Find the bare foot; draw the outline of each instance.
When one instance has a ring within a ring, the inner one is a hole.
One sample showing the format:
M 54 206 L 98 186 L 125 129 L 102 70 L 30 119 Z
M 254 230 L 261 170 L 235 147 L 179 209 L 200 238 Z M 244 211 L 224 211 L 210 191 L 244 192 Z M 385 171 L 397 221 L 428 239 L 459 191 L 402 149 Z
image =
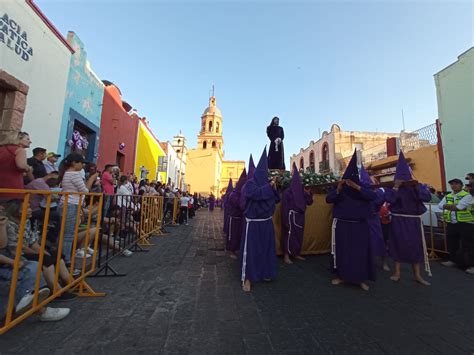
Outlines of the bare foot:
M 250 292 L 251 290 L 251 284 L 249 280 L 245 280 L 245 281 L 242 288 L 244 292 Z
M 415 276 L 415 281 L 425 286 L 430 286 L 431 284 L 425 280 L 420 276 L 416 277 Z
M 360 285 L 361 289 L 363 289 L 365 291 L 369 291 L 369 286 L 365 283 L 361 283 Z
M 293 264 L 293 263 L 290 258 L 289 256 L 285 255 L 284 259 L 284 263 L 288 264 L 289 265 Z
M 391 271 L 390 266 L 389 268 L 388 264 L 384 264 L 383 266 L 383 270 L 389 272 L 387 271 Z
M 306 259 L 304 257 L 300 256 L 295 256 L 295 259 L 302 261 L 305 261 Z
M 331 281 L 332 285 L 339 285 L 343 283 L 344 282 L 343 280 L 339 278 L 336 278 Z
M 395 274 L 391 276 L 390 279 L 395 282 L 401 281 L 400 280 L 400 275 Z
M 237 258 L 237 254 L 236 256 L 235 252 L 230 252 L 229 258 L 230 257 L 232 259 L 236 260 Z

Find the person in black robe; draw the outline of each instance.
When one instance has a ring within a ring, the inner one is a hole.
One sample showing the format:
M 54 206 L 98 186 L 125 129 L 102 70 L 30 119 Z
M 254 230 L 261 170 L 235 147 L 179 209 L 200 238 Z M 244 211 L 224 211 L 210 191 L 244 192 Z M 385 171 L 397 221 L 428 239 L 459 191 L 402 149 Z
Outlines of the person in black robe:
M 271 142 L 270 145 L 268 155 L 268 167 L 270 170 L 274 169 L 281 170 L 285 170 L 284 153 L 283 138 L 284 140 L 284 132 L 283 128 L 279 124 L 279 117 L 274 117 L 271 122 L 267 129 L 267 135 Z

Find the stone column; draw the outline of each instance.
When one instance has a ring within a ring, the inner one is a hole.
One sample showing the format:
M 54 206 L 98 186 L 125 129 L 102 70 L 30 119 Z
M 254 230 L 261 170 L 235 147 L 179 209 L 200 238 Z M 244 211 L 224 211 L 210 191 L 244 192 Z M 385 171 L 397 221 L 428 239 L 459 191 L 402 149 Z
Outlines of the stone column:
M 26 106 L 27 98 L 29 87 L 19 80 L 0 69 L 0 145 L 9 144 L 14 144 L 18 143 L 18 134 L 21 130 L 23 122 L 23 118 Z

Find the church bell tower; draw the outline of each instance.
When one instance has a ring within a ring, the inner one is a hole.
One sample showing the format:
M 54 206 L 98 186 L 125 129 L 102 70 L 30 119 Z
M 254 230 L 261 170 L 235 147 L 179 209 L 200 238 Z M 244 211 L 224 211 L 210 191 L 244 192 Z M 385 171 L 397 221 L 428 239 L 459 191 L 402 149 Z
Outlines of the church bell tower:
M 212 95 L 209 100 L 209 106 L 205 110 L 201 117 L 201 128 L 200 133 L 198 136 L 198 145 L 197 149 L 202 150 L 214 149 L 219 151 L 222 156 L 223 154 L 223 147 L 224 143 L 222 133 L 222 115 L 220 109 L 216 105 L 216 99 L 214 95 Z

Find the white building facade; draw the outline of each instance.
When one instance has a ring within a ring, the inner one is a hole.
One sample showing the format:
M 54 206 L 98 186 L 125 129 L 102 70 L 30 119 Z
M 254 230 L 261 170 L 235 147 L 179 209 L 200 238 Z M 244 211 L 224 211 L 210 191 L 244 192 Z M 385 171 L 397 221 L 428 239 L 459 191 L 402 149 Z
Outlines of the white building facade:
M 383 158 L 387 156 L 387 138 L 399 137 L 399 133 L 370 132 L 348 131 L 342 131 L 338 124 L 332 124 L 330 132 L 324 131 L 318 141 L 310 141 L 308 147 L 300 149 L 299 153 L 293 154 L 290 158 L 290 165 L 296 164 L 297 168 L 304 171 L 308 170 L 319 173 L 332 173 L 336 175 L 342 175 L 349 160 L 355 150 L 360 151 L 359 162 L 365 163 Z
M 473 172 L 474 168 L 474 47 L 459 55 L 458 60 L 439 72 L 434 76 L 436 88 L 438 108 L 438 115 L 441 125 L 441 133 L 444 158 L 446 181 L 456 178 L 464 178 L 465 174 Z
M 7 76 L 11 76 L 28 87 L 28 92 L 26 96 L 26 104 L 22 118 L 21 130 L 28 132 L 33 142 L 32 148 L 37 147 L 43 147 L 50 151 L 56 151 L 60 131 L 71 57 L 73 50 L 33 2 L 29 0 L 18 0 L 16 1 L 0 1 L 0 70 Z M 2 85 L 2 79 L 0 75 L 0 88 L 7 91 L 11 89 L 6 85 Z M 9 129 L 2 124 L 2 131 Z M 18 130 L 17 124 L 13 130 Z

